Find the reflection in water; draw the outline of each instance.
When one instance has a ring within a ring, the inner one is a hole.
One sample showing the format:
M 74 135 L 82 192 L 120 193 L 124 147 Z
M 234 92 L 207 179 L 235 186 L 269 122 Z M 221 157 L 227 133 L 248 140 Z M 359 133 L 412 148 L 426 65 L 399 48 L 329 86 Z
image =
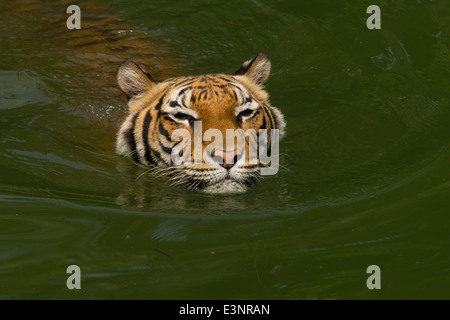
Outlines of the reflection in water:
M 22 61 L 16 68 L 32 69 L 40 74 L 42 82 L 39 88 L 54 100 L 68 104 L 83 115 L 111 121 L 114 125 L 118 117 L 124 116 L 120 106 L 124 103 L 124 98 L 117 85 L 116 76 L 118 65 L 127 59 L 131 58 L 143 65 L 151 68 L 152 75 L 158 78 L 174 75 L 175 67 L 169 58 L 172 54 L 173 50 L 161 40 L 150 36 L 125 23 L 120 16 L 111 12 L 108 7 L 97 2 L 91 1 L 84 2 L 81 6 L 82 25 L 80 30 L 67 30 L 66 19 L 70 16 L 66 12 L 67 2 L 58 0 L 47 3 L 37 0 L 20 0 L 7 3 L 5 10 L 9 14 L 4 24 L 12 28 L 11 33 L 21 39 L 21 44 L 7 43 L 27 56 L 31 51 L 33 54 Z M 15 17 L 20 17 L 20 25 L 14 22 Z
M 173 186 L 167 177 L 155 177 L 145 166 L 137 165 L 127 159 L 121 159 L 117 163 L 117 170 L 120 174 L 123 191 L 116 199 L 116 204 L 126 209 L 156 210 L 160 212 L 170 212 L 192 214 L 217 215 L 234 213 L 249 214 L 261 214 L 265 211 L 272 214 L 279 210 L 282 211 L 291 198 L 287 190 L 287 186 L 274 178 L 267 178 L 267 185 L 258 185 L 246 193 L 235 194 L 212 195 L 196 191 L 189 190 L 182 186 Z M 266 200 L 270 194 L 270 201 Z

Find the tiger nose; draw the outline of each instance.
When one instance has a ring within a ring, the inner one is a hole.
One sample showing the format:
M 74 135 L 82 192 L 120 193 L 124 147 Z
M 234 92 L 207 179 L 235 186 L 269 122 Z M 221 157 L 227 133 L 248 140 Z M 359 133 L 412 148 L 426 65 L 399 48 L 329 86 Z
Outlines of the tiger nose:
M 236 149 L 232 150 L 234 151 L 215 150 L 213 154 L 211 155 L 213 156 L 215 161 L 228 170 L 232 168 L 241 158 L 242 154 L 240 150 Z

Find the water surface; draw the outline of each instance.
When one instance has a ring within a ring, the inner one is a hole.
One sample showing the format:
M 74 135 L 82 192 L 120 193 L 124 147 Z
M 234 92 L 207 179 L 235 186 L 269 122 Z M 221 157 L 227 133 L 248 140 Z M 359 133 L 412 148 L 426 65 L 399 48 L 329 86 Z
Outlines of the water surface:
M 449 1 L 378 1 L 382 14 L 382 30 L 368 30 L 366 25 L 368 1 L 226 1 L 110 1 L 91 1 L 81 6 L 82 31 L 66 30 L 65 3 L 22 0 L 2 4 L 0 44 L 0 298 L 131 299 L 354 299 L 450 298 L 449 216 L 450 202 L 450 80 Z M 157 79 L 180 75 L 236 71 L 242 62 L 263 50 L 270 53 L 273 70 L 267 86 L 272 104 L 280 108 L 287 118 L 287 134 L 280 146 L 282 157 L 280 172 L 241 195 L 207 195 L 171 185 L 168 181 L 145 174 L 145 169 L 114 153 L 114 141 L 117 127 L 126 112 L 126 101 L 114 81 L 118 63 L 130 57 L 142 64 Z M 66 268 L 74 263 L 82 270 L 82 291 L 69 291 L 66 286 Z M 368 290 L 366 268 L 371 265 L 380 265 L 382 290 Z

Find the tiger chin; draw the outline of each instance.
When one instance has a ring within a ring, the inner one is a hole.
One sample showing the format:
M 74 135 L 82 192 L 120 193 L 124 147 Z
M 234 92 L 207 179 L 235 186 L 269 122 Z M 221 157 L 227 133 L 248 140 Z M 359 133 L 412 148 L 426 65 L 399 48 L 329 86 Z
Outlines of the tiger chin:
M 175 184 L 182 184 L 191 189 L 212 193 L 244 192 L 262 177 L 261 170 L 265 165 L 258 157 L 259 153 L 251 159 L 250 137 L 246 136 L 237 143 L 233 137 L 231 144 L 218 141 L 211 147 L 211 138 L 205 140 L 205 133 L 215 130 L 216 134 L 225 138 L 228 130 L 232 129 L 236 132 L 255 132 L 257 137 L 262 132 L 267 132 L 268 148 L 270 153 L 272 132 L 277 132 L 279 139 L 283 137 L 285 129 L 284 117 L 278 109 L 270 105 L 267 92 L 263 88 L 268 79 L 272 67 L 268 53 L 261 52 L 254 58 L 244 62 L 234 74 L 207 74 L 195 76 L 180 76 L 161 81 L 156 81 L 136 64 L 129 60 L 121 64 L 118 71 L 118 83 L 120 88 L 127 97 L 129 113 L 122 124 L 117 136 L 116 149 L 119 154 L 130 157 L 136 162 L 148 167 L 157 175 L 168 175 Z M 186 137 L 174 135 L 181 129 L 190 134 Z M 174 154 L 180 156 L 184 161 L 174 161 Z M 199 132 L 202 139 L 198 140 Z

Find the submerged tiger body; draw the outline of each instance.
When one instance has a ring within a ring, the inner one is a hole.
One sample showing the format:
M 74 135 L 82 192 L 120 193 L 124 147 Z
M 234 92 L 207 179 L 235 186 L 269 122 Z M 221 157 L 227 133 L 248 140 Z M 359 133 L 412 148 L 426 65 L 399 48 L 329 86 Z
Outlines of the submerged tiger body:
M 137 162 L 165 173 L 173 174 L 173 179 L 194 189 L 212 192 L 225 192 L 242 191 L 259 179 L 262 162 L 250 158 L 251 142 L 251 136 L 246 136 L 240 143 L 233 140 L 231 144 L 222 144 L 215 135 L 214 148 L 210 146 L 211 137 L 206 138 L 208 130 L 213 129 L 223 137 L 227 136 L 227 130 L 254 132 L 258 138 L 263 129 L 267 131 L 269 153 L 271 144 L 272 130 L 277 129 L 281 138 L 284 134 L 285 122 L 281 112 L 269 104 L 267 92 L 262 89 L 267 80 L 271 69 L 270 59 L 266 53 L 261 53 L 254 58 L 245 62 L 234 75 L 214 74 L 171 78 L 161 82 L 156 82 L 131 60 L 120 65 L 118 76 L 119 86 L 128 98 L 129 114 L 123 123 L 118 133 L 116 146 L 118 153 L 130 157 Z M 184 161 L 177 163 L 174 159 L 174 154 L 183 156 Z M 188 133 L 182 136 L 176 134 L 181 129 Z

